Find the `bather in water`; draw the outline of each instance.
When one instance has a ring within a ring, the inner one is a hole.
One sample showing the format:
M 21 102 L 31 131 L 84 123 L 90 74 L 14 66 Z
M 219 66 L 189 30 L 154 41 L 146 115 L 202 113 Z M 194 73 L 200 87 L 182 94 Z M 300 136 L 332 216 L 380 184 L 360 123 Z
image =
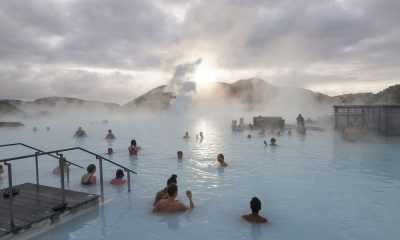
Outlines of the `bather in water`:
M 269 221 L 264 217 L 258 214 L 261 209 L 261 202 L 257 197 L 253 197 L 251 201 L 250 202 L 250 207 L 252 211 L 252 213 L 247 215 L 244 215 L 241 217 L 248 221 L 254 223 L 265 223 Z
M 186 193 L 190 203 L 189 207 L 180 201 L 177 201 L 176 199 L 178 192 L 178 187 L 173 183 L 167 187 L 167 191 L 168 197 L 167 199 L 161 199 L 161 200 L 157 202 L 153 209 L 153 212 L 159 212 L 172 213 L 190 210 L 194 208 L 194 204 L 192 200 L 192 194 L 190 190 L 187 190 Z
M 225 162 L 224 157 L 224 155 L 222 154 L 218 154 L 217 159 L 217 160 L 220 164 L 220 166 L 225 167 L 229 165 Z
M 124 178 L 124 173 L 122 169 L 118 169 L 116 172 L 116 177 L 113 179 L 112 179 L 110 183 L 113 185 L 122 185 L 126 183 L 126 180 L 122 178 Z
M 137 155 L 138 151 L 142 148 L 139 146 L 138 147 L 136 140 L 131 140 L 131 144 L 128 149 L 130 155 Z
M 183 158 L 183 152 L 182 151 L 178 151 L 177 154 L 177 158 L 178 160 L 182 160 Z
M 74 137 L 76 138 L 87 137 L 87 135 L 85 131 L 81 129 L 83 128 L 81 127 L 80 126 L 76 132 L 75 131 Z
M 87 173 L 82 176 L 81 181 L 82 185 L 91 185 L 96 184 L 96 176 L 94 174 L 96 171 L 96 166 L 94 164 L 90 164 L 87 168 Z
M 270 141 L 270 146 L 277 146 L 276 141 L 276 139 L 275 138 L 271 138 Z
M 173 174 L 172 174 L 170 178 L 167 181 L 167 187 L 166 187 L 161 190 L 157 192 L 153 205 L 153 206 L 157 205 L 155 204 L 162 199 L 166 199 L 168 198 L 167 189 L 169 185 L 173 183 L 174 184 L 176 185 L 177 183 L 177 175 Z
M 111 128 L 110 130 L 109 128 L 108 133 L 105 138 L 106 139 L 115 139 L 115 135 L 113 134 Z
M 190 138 L 189 134 L 187 133 L 189 132 L 185 132 L 185 136 L 184 134 L 183 138 L 186 139 Z
M 64 169 L 63 168 L 64 172 L 64 173 L 70 170 L 69 167 L 70 164 L 65 160 L 67 159 L 64 159 L 63 163 L 62 161 L 62 165 Z M 60 175 L 61 171 L 60 170 L 60 165 L 56 165 L 58 166 L 53 169 L 53 174 L 56 175 Z

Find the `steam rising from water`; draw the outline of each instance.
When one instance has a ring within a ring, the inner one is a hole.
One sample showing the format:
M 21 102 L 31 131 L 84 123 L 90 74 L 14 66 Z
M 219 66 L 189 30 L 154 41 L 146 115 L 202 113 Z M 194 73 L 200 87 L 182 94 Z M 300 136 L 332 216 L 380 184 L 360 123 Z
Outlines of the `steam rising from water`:
M 174 112 L 182 112 L 188 110 L 192 101 L 193 96 L 195 95 L 197 90 L 196 83 L 192 80 L 193 74 L 198 66 L 202 63 L 202 59 L 200 58 L 193 62 L 189 62 L 181 64 L 175 67 L 175 70 L 172 78 L 168 84 L 167 91 L 172 91 L 176 98 L 176 99 L 171 102 L 171 110 Z

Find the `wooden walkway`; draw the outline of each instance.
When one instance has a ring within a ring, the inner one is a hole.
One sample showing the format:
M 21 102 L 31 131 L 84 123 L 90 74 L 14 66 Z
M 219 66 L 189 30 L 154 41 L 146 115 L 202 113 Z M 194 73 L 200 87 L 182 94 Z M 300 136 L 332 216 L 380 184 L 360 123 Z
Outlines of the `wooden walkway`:
M 67 208 L 63 211 L 53 211 L 52 207 L 56 206 L 61 204 L 61 189 L 47 186 L 39 185 L 39 188 L 36 184 L 26 183 L 14 187 L 19 189 L 19 194 L 14 196 L 13 204 L 14 216 L 14 224 L 16 228 L 12 229 L 10 225 L 9 210 L 9 199 L 3 197 L 3 189 L 0 196 L 0 239 L 6 238 L 17 235 L 19 231 L 26 231 L 33 228 L 36 225 L 43 225 L 44 222 L 51 224 L 58 221 L 63 216 L 69 214 L 74 214 L 82 210 L 96 206 L 99 204 L 99 196 L 87 193 L 68 190 L 65 190 L 65 197 Z

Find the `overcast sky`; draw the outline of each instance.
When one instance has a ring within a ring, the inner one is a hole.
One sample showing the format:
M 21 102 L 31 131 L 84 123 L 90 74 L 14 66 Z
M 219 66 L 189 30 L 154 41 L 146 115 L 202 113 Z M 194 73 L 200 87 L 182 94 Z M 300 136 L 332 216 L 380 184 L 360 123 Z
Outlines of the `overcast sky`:
M 296 0 L 225 0 L 194 1 L 172 0 L 18 0 L 1 0 L 0 8 L 0 98 L 29 99 L 51 96 L 63 96 L 122 103 L 126 103 L 144 92 L 167 82 L 171 79 L 177 65 L 202 59 L 201 65 L 207 66 L 206 70 L 213 73 L 200 75 L 217 81 L 232 82 L 245 78 L 258 77 L 278 86 L 302 87 L 332 95 L 351 92 L 380 91 L 388 86 L 400 83 L 400 0 L 338 0 L 334 1 Z

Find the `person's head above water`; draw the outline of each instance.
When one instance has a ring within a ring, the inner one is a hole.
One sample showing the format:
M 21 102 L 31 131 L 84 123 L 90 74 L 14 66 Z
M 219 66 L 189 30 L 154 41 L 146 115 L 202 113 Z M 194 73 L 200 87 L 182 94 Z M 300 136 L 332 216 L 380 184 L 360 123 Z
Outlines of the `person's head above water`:
M 222 162 L 224 162 L 224 155 L 222 154 L 218 154 L 217 159 L 217 161 L 221 163 Z
M 171 197 L 176 197 L 178 192 L 178 188 L 176 184 L 174 183 L 172 183 L 168 185 L 167 190 L 167 194 Z
M 116 172 L 116 178 L 119 178 L 120 179 L 124 177 L 124 173 L 122 169 L 118 169 Z
M 258 213 L 261 209 L 261 202 L 257 197 L 253 197 L 250 202 L 250 207 L 252 211 L 253 214 L 258 214 Z
M 108 148 L 108 154 L 113 154 L 113 149 L 112 148 Z
M 177 153 L 177 157 L 180 161 L 183 157 L 183 152 L 182 151 L 178 151 Z
M 171 184 L 172 183 L 177 184 L 177 175 L 176 174 L 172 174 L 171 176 L 167 181 L 167 186 Z
M 276 139 L 275 138 L 271 138 L 270 141 L 272 145 L 275 145 L 276 143 Z
M 108 133 L 112 133 L 112 130 L 110 129 L 109 128 Z
M 78 130 L 81 131 L 82 129 L 82 127 L 78 127 Z
M 131 145 L 136 146 L 137 144 L 136 140 L 131 140 Z
M 96 169 L 96 166 L 94 164 L 90 164 L 89 166 L 88 164 L 87 171 L 89 173 L 94 173 Z

